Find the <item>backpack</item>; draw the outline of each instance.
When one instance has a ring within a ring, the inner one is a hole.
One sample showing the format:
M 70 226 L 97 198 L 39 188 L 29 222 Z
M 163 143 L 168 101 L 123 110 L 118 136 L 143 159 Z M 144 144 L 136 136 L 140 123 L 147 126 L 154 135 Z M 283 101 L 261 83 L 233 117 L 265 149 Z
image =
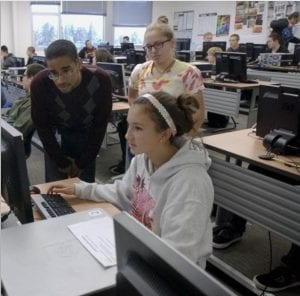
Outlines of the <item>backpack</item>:
M 287 19 L 286 18 L 283 18 L 279 19 L 271 21 L 270 26 L 274 32 L 279 33 L 277 34 L 281 35 L 283 29 L 287 27 L 288 27 L 289 23 Z
M 229 121 L 229 116 L 224 115 L 211 112 L 207 112 L 207 114 L 208 126 L 214 128 L 225 128 L 227 125 Z

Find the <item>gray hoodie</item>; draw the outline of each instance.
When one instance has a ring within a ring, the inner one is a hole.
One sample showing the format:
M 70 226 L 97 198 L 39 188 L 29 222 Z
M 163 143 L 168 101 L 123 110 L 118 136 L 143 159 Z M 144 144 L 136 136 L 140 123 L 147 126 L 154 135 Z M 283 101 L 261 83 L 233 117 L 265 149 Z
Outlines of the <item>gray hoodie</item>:
M 148 158 L 143 154 L 135 156 L 122 180 L 118 180 L 111 184 L 93 184 L 82 182 L 75 185 L 76 194 L 79 198 L 100 201 L 105 200 L 112 203 L 121 209 L 129 212 L 141 222 L 164 240 L 201 266 L 205 268 L 206 258 L 212 253 L 212 229 L 210 217 L 213 201 L 213 186 L 207 171 L 211 162 L 207 152 L 200 142 L 183 138 L 177 138 L 175 144 L 179 149 L 174 156 L 151 174 L 151 165 Z

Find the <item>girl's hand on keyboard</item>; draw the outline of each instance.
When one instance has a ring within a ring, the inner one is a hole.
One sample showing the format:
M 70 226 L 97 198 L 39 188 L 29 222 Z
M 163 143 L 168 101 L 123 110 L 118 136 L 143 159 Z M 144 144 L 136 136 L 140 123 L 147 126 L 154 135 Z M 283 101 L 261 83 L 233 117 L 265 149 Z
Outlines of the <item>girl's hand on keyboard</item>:
M 74 184 L 70 185 L 62 182 L 58 183 L 53 184 L 49 189 L 48 188 L 47 194 L 60 194 L 75 195 L 75 186 Z

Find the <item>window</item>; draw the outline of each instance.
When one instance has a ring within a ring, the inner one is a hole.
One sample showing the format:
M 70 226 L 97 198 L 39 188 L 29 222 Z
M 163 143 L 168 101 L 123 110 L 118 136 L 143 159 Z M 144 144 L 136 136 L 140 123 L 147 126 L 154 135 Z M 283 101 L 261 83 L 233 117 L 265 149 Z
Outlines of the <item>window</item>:
M 33 37 L 33 44 L 37 50 L 43 50 L 47 48 L 48 44 L 55 40 L 59 38 L 59 5 L 31 5 L 32 15 L 32 23 L 33 29 L 32 27 Z
M 50 5 L 44 4 L 31 4 L 33 31 L 33 46 L 35 46 L 37 51 L 45 50 L 50 43 L 57 39 L 66 39 L 72 41 L 79 50 L 85 46 L 85 41 L 90 39 L 95 46 L 103 40 L 104 24 L 104 15 L 72 14 L 64 14 L 60 13 L 61 7 L 59 2 L 56 2 Z M 66 4 L 63 7 L 66 13 Z M 72 4 L 72 1 L 67 3 Z
M 113 15 L 114 37 L 114 44 L 118 45 L 122 42 L 123 36 L 130 36 L 130 42 L 138 45 L 142 45 L 145 31 L 147 25 L 151 23 L 152 19 L 152 1 L 113 1 Z
M 80 49 L 85 46 L 85 40 L 91 40 L 93 45 L 96 46 L 103 40 L 103 29 L 104 17 L 96 15 L 80 15 L 80 18 L 78 15 L 66 14 L 68 15 L 61 14 L 62 34 L 62 38 L 67 39 L 71 41 L 75 44 L 78 49 Z M 73 20 L 76 19 L 76 22 Z
M 116 45 L 120 45 L 121 42 L 123 42 L 123 36 L 129 36 L 129 42 L 131 42 L 137 45 L 142 45 L 143 43 L 144 36 L 146 29 L 146 27 L 114 27 L 114 44 Z

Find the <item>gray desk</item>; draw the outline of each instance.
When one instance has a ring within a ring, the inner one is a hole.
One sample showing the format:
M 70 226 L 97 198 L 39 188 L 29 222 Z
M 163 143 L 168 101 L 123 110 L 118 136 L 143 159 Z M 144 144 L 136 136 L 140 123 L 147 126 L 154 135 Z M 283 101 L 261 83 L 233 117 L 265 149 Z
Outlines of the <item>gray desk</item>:
M 265 153 L 265 149 L 262 144 L 261 138 L 256 137 L 254 133 L 251 133 L 251 129 L 247 129 L 205 137 L 203 139 L 204 144 L 207 148 L 220 153 L 224 157 L 214 159 L 209 172 L 213 180 L 215 192 L 215 203 L 226 209 L 243 217 L 252 222 L 261 226 L 270 231 L 278 234 L 289 241 L 300 245 L 300 187 L 287 184 L 274 179 L 249 170 L 241 166 L 243 162 L 252 164 L 292 179 L 300 183 L 300 167 L 290 167 L 283 164 L 283 162 L 291 161 L 295 164 L 300 164 L 300 157 L 291 157 L 281 156 L 276 159 L 278 160 L 268 161 L 260 159 L 258 155 Z M 246 278 L 232 267 L 212 255 L 210 262 L 239 281 L 248 288 L 259 295 L 262 291 L 257 291 L 254 287 L 251 279 Z M 235 160 L 230 162 L 227 160 Z

